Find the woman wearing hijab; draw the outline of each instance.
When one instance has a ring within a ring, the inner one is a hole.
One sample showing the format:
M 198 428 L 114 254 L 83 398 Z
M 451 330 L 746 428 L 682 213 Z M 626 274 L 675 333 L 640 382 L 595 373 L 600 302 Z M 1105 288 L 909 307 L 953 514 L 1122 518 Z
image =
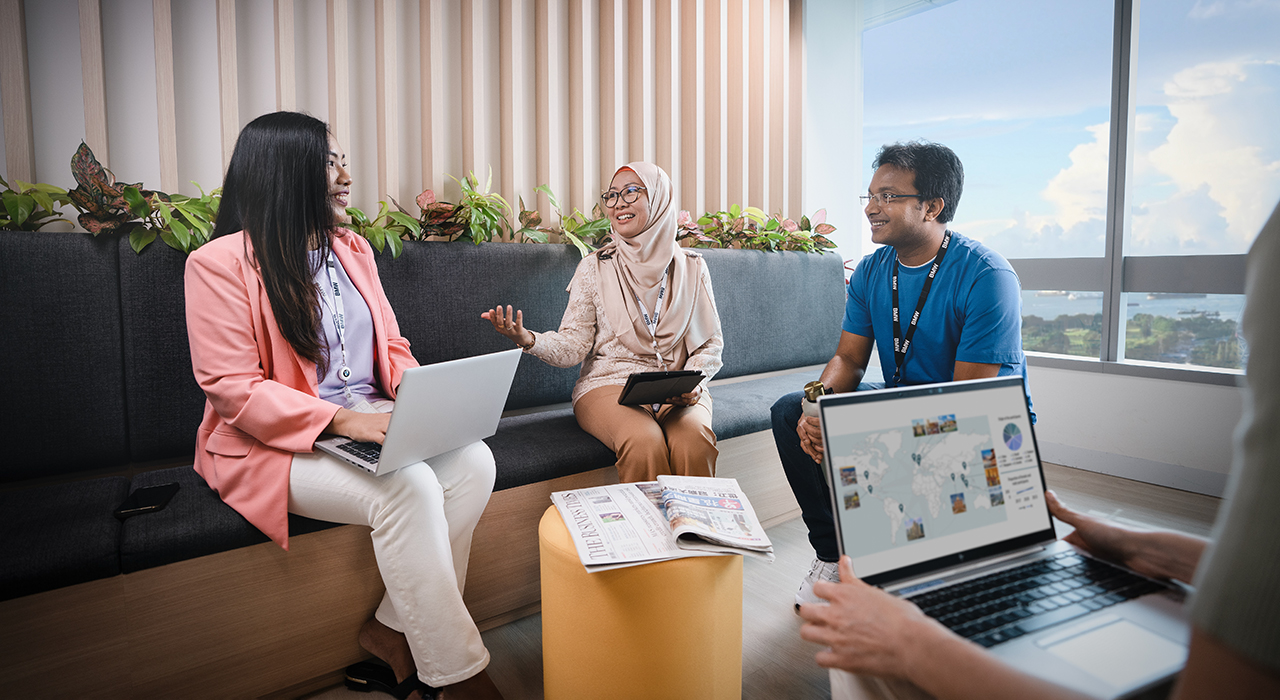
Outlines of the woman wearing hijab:
M 195 469 L 226 503 L 286 550 L 289 546 L 288 512 L 332 522 L 367 525 L 386 592 L 373 617 L 359 630 L 359 644 L 387 665 L 364 661 L 348 668 L 348 683 L 360 688 L 384 690 L 398 698 L 501 698 L 485 670 L 490 658 L 462 597 L 473 531 L 491 494 L 495 472 L 493 455 L 481 441 L 381 477 L 311 449 L 321 432 L 382 444 L 390 420 L 389 409 L 405 369 L 417 366 L 382 288 L 369 242 L 340 228 L 351 186 L 344 153 L 323 122 L 300 113 L 279 112 L 255 118 L 240 133 L 224 180 L 223 198 L 213 239 L 188 257 L 185 270 L 186 314 L 194 376 L 208 398 L 196 439 Z
M 570 299 L 558 331 L 535 333 L 523 327 L 522 312 L 499 306 L 482 314 L 501 333 L 530 354 L 556 367 L 583 366 L 572 395 L 575 415 L 581 427 L 615 452 L 620 479 L 624 482 L 651 481 L 661 474 L 713 476 L 718 453 L 711 425 L 712 403 L 705 384 L 722 366 L 723 337 L 706 266 L 701 255 L 677 246 L 677 209 L 669 176 L 655 164 L 635 161 L 619 169 L 601 198 L 611 225 L 612 241 L 581 261 L 569 286 Z M 700 370 L 706 378 L 692 391 L 652 406 L 618 405 L 618 397 L 632 372 Z

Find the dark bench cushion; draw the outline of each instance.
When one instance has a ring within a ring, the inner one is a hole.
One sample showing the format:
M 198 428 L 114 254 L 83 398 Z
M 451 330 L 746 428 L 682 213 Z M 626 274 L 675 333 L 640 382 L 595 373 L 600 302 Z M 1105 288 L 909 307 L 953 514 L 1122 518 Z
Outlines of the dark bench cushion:
M 536 330 L 557 329 L 568 302 L 567 286 L 581 257 L 573 246 L 506 243 L 407 243 L 400 258 L 394 259 L 386 252 L 378 257 L 379 274 L 403 335 L 409 341 L 417 361 L 426 364 L 510 349 L 512 343 L 493 329 L 479 314 L 501 304 L 521 308 L 525 325 Z M 567 402 L 579 370 L 552 367 L 528 356 L 522 358 L 506 406 L 508 410 Z
M 0 549 L 3 553 L 3 564 L 0 568 L 0 601 L 46 590 L 112 576 L 121 573 L 118 548 L 121 525 L 112 513 L 125 500 L 130 482 L 124 477 L 110 477 L 101 479 L 53 485 L 0 493 L 0 510 L 5 521 L 0 530 Z
M 116 240 L 73 233 L 0 231 L 0 363 L 8 387 L 21 389 L 0 402 L 0 422 L 7 434 L 20 436 L 0 459 L 0 482 L 55 476 L 123 464 L 128 458 Z
M 267 542 L 268 538 L 224 502 L 189 465 L 141 473 L 132 480 L 131 489 L 172 482 L 180 483 L 180 490 L 162 511 L 137 515 L 126 520 L 120 533 L 120 565 L 123 572 L 127 573 L 251 545 Z M 294 537 L 337 526 L 330 523 L 289 514 L 290 535 Z
M 802 389 L 805 383 L 818 379 L 821 370 L 812 370 L 715 386 L 710 390 L 713 398 L 713 429 L 719 441 L 772 428 L 770 410 L 775 401 L 782 396 Z
M 125 238 L 120 241 L 120 294 L 123 323 L 123 346 L 126 358 L 125 375 L 131 460 L 135 462 L 178 457 L 189 458 L 194 451 L 196 431 L 202 417 L 205 397 L 193 376 L 185 319 L 184 271 L 186 255 L 157 241 L 136 255 Z
M 837 254 L 815 254 L 712 249 L 702 251 L 710 272 L 724 335 L 723 369 L 716 375 L 719 379 L 826 363 L 834 353 L 839 340 L 845 297 L 843 262 Z
M 493 452 L 497 466 L 496 491 L 584 472 L 612 465 L 617 461 L 614 453 L 579 427 L 571 408 L 562 408 L 523 415 L 503 418 L 495 435 L 485 440 Z

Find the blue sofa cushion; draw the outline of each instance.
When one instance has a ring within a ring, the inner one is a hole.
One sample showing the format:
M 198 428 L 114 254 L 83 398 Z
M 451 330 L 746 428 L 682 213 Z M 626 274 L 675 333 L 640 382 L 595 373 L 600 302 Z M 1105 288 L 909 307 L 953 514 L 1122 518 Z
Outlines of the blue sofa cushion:
M 570 407 L 502 418 L 496 435 L 485 440 L 493 452 L 498 470 L 495 486 L 495 491 L 580 473 L 612 465 L 617 461 L 614 453 L 579 427 Z
M 141 473 L 133 478 L 132 489 L 172 482 L 180 484 L 180 490 L 163 510 L 134 516 L 124 521 L 120 536 L 120 567 L 126 573 L 269 541 L 267 537 L 223 501 L 189 465 Z M 330 528 L 337 525 L 290 514 L 289 521 L 291 537 Z
M 0 601 L 46 590 L 121 574 L 118 547 L 121 524 L 114 516 L 114 511 L 126 499 L 129 483 L 125 477 L 108 477 L 100 479 L 37 487 L 20 491 L 0 492 L 0 513 L 4 513 L 4 527 L 0 529 L 0 547 L 4 563 L 0 570 Z
M 802 389 L 805 383 L 818 379 L 821 370 L 812 370 L 714 386 L 710 389 L 713 400 L 713 429 L 719 441 L 755 432 L 772 429 L 770 410 L 775 401 L 783 395 Z
M 116 240 L 107 237 L 97 238 L 77 233 L 22 232 L 0 232 L 0 364 L 8 386 L 22 388 L 0 402 L 0 422 L 9 434 L 21 436 L 0 460 L 0 482 L 55 476 L 123 464 L 128 458 Z

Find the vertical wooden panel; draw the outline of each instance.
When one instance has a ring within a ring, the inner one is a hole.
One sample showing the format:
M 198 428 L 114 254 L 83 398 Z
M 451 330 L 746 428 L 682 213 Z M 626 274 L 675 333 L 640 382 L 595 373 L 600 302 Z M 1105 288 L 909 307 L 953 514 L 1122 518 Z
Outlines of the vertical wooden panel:
M 519 195 L 515 190 L 516 173 L 515 122 L 516 84 L 519 67 L 515 57 L 521 54 L 523 42 L 517 45 L 517 37 L 523 39 L 523 32 L 516 34 L 513 26 L 514 16 L 522 4 L 519 0 L 507 0 L 499 14 L 498 58 L 499 68 L 499 102 L 498 107 L 499 129 L 499 158 L 502 165 L 499 176 L 499 190 L 513 208 L 513 213 L 518 216 Z M 533 202 L 526 202 L 527 207 Z
M 419 52 L 421 83 L 420 105 L 421 117 L 422 165 L 422 188 L 440 192 L 443 186 L 444 154 L 443 142 L 445 121 L 443 115 L 444 105 L 442 68 L 443 64 L 442 11 L 441 3 L 431 0 L 419 0 Z
M 569 191 L 560 195 L 565 201 L 561 203 L 569 212 L 576 206 L 589 212 L 592 197 L 588 174 L 596 169 L 588 156 L 586 125 L 587 121 L 586 47 L 584 5 L 583 0 L 570 0 L 568 10 L 568 103 Z
M 719 210 L 725 207 L 724 159 L 723 148 L 724 137 L 723 76 L 724 71 L 722 34 L 723 28 L 721 1 L 717 0 L 705 0 L 704 50 L 705 100 L 705 160 L 704 164 L 705 182 L 705 210 Z
M 600 149 L 600 178 L 602 187 L 607 185 L 607 180 L 622 161 L 624 131 L 622 127 L 626 112 L 621 97 L 626 82 L 618 80 L 623 74 L 620 58 L 621 53 L 618 15 L 619 9 L 617 0 L 603 0 L 600 4 L 599 29 L 599 79 L 600 111 L 599 115 Z
M 786 74 L 788 38 L 785 22 L 786 10 L 786 0 L 768 0 L 769 8 L 768 36 L 769 58 L 767 64 L 769 72 L 768 109 L 768 166 L 766 176 L 768 196 L 767 211 L 787 214 L 785 196 L 785 158 L 786 126 L 785 119 L 787 99 L 785 78 Z
M 391 196 L 398 200 L 403 198 L 400 188 L 399 97 L 397 61 L 398 57 L 398 46 L 396 29 L 397 17 L 395 0 L 374 0 L 375 45 L 376 117 L 379 197 Z
M 768 77 L 765 67 L 767 48 L 765 25 L 766 0 L 749 0 L 747 43 L 751 50 L 745 51 L 748 70 L 747 79 L 742 91 L 749 99 L 746 109 L 748 119 L 746 165 L 748 185 L 747 198 L 744 203 L 770 211 L 766 186 L 767 169 L 770 165 L 767 158 L 766 144 L 769 125 L 767 121 Z
M 675 149 L 678 143 L 677 123 L 674 110 L 678 101 L 676 92 L 680 78 L 674 69 L 680 29 L 672 0 L 655 0 L 654 15 L 654 99 L 655 115 L 654 120 L 655 162 L 674 178 L 673 183 L 679 183 L 683 175 L 679 170 Z M 677 202 L 681 207 L 678 190 L 672 194 L 677 196 Z
M 646 30 L 647 0 L 630 0 L 627 4 L 626 26 L 627 40 L 627 102 L 628 144 L 625 158 L 627 162 L 643 160 L 648 160 L 647 153 L 648 137 L 647 126 L 652 114 L 652 66 L 649 40 L 651 36 Z
M 21 0 L 0 0 L 0 96 L 3 100 L 3 115 L 5 135 L 6 174 L 10 180 L 19 179 L 26 181 L 35 181 L 34 141 L 25 30 L 25 11 Z
M 788 110 L 786 134 L 788 153 L 787 164 L 788 200 L 787 205 L 792 215 L 797 217 L 803 214 L 802 160 L 803 130 L 803 104 L 805 73 L 803 22 L 804 4 L 802 0 L 789 0 L 787 34 L 789 48 L 787 98 Z
M 741 3 L 735 0 L 727 3 L 725 76 L 726 102 L 724 125 L 726 136 L 725 156 L 726 168 L 725 200 L 729 204 L 749 205 L 746 189 L 746 182 L 748 163 L 746 151 L 746 120 L 747 116 L 745 62 L 745 27 L 746 13 Z
M 698 60 L 699 14 L 696 0 L 681 0 L 679 9 L 678 20 L 681 25 L 677 63 L 680 72 L 678 109 L 679 147 L 681 178 L 680 186 L 682 207 L 690 211 L 695 218 L 704 211 L 701 182 L 703 170 L 699 156 L 705 147 L 701 126 L 706 108 L 700 108 Z
M 293 111 L 297 109 L 295 28 L 295 13 L 293 0 L 275 0 L 274 5 L 276 94 L 277 110 Z
M 109 156 L 102 29 L 100 0 L 79 0 L 80 49 L 84 107 L 85 141 L 103 166 L 109 168 Z
M 238 85 L 237 64 L 235 0 L 217 0 L 216 12 L 217 20 L 221 141 L 222 145 L 222 162 L 224 170 L 229 163 L 239 131 Z
M 476 119 L 483 114 L 476 110 L 476 102 L 484 91 L 477 91 L 475 82 L 481 71 L 476 64 L 476 46 L 479 42 L 475 34 L 481 30 L 476 15 L 480 11 L 475 7 L 484 0 L 461 0 L 462 20 L 460 30 L 462 69 L 461 77 L 462 93 L 462 173 L 457 177 L 461 179 L 476 170 Z M 484 173 L 477 173 L 477 177 L 484 178 Z
M 160 172 L 161 176 L 160 189 L 166 192 L 176 192 L 179 188 L 177 156 L 176 107 L 174 89 L 174 68 L 172 18 L 170 0 L 153 0 L 154 43 L 157 91 L 157 110 Z
M 347 0 L 327 0 L 327 30 L 329 93 L 329 124 L 331 132 L 344 148 L 349 148 L 351 143 L 350 102 L 350 46 L 348 26 L 349 12 Z

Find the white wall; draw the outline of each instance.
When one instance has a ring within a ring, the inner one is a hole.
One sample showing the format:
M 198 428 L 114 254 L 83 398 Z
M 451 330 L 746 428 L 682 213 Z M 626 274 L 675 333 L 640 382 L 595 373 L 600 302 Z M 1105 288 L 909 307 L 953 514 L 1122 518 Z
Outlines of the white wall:
M 1234 429 L 1242 414 L 1242 389 L 1231 387 L 1032 366 L 1029 372 L 1031 395 L 1038 418 L 1036 433 L 1044 460 L 1065 465 L 1221 497 L 1230 466 Z

